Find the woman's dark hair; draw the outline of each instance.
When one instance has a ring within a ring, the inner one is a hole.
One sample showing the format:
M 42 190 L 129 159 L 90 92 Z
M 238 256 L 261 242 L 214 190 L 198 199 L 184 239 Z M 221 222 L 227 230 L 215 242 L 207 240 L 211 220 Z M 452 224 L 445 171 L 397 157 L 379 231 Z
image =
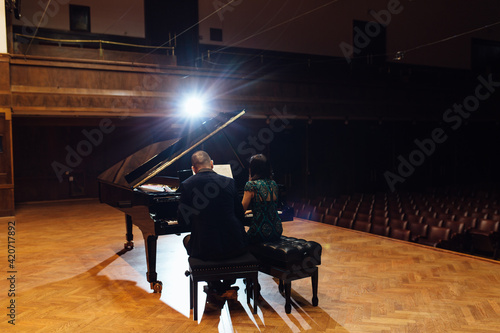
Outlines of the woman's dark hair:
M 261 154 L 256 154 L 258 155 L 253 155 L 250 159 L 249 170 L 250 168 L 250 176 L 251 180 L 264 179 L 271 179 L 272 174 L 270 164 L 265 156 Z

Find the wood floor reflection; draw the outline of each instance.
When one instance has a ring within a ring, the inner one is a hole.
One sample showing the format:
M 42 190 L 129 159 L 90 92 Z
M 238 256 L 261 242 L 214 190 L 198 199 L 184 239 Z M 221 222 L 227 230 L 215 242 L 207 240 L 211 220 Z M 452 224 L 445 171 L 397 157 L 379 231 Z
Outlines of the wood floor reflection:
M 310 302 L 312 295 L 310 279 L 303 279 L 292 283 L 293 306 L 291 314 L 285 314 L 283 296 L 279 294 L 276 279 L 259 274 L 262 298 L 256 316 L 248 304 L 240 281 L 239 302 L 225 305 L 220 311 L 200 314 L 198 322 L 193 321 L 189 305 L 189 283 L 184 273 L 187 268 L 187 257 L 182 245 L 182 236 L 171 235 L 158 238 L 158 276 L 163 282 L 163 294 L 153 294 L 145 277 L 146 268 L 144 246 L 140 231 L 134 227 L 135 250 L 123 251 L 125 235 L 124 217 L 121 213 L 92 199 L 72 202 L 25 204 L 16 208 L 16 327 L 19 332 L 218 332 L 254 332 L 258 331 L 281 332 L 500 332 L 500 262 L 435 249 L 324 224 L 297 219 L 284 224 L 284 234 L 316 241 L 323 245 L 322 264 L 319 268 L 319 306 L 313 307 Z M 9 282 L 4 277 L 1 284 L 0 305 L 5 310 L 12 298 L 8 296 Z M 0 326 L 2 331 L 11 327 L 5 314 Z M 9 219 L 0 219 L 5 235 Z M 204 293 L 200 292 L 200 313 L 204 306 Z M 7 271 L 7 253 L 5 249 L 5 270 Z

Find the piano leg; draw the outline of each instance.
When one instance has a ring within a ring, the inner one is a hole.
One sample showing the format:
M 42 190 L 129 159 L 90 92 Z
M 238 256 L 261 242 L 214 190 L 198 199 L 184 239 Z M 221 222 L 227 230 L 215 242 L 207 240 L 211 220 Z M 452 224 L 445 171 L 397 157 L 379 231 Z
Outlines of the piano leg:
M 147 235 L 143 234 L 145 243 L 146 254 L 147 266 L 147 274 L 146 272 L 147 281 L 150 282 L 150 286 L 154 293 L 161 293 L 162 289 L 162 282 L 157 280 L 156 264 L 157 242 L 158 236 L 154 235 Z
M 126 214 L 126 241 L 124 244 L 125 251 L 126 250 L 132 250 L 134 247 L 133 237 L 132 224 L 132 218 L 130 215 Z

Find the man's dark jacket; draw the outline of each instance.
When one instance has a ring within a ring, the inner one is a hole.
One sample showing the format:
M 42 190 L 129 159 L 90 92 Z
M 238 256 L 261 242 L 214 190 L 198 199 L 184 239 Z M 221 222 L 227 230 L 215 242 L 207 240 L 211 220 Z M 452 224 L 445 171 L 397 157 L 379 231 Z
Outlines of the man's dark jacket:
M 203 169 L 180 184 L 179 190 L 181 195 L 178 212 L 179 223 L 191 224 L 191 238 L 187 248 L 190 256 L 206 260 L 226 259 L 240 255 L 245 251 L 247 244 L 246 235 L 243 223 L 244 213 L 242 205 L 236 189 L 234 180 L 216 173 L 210 169 Z

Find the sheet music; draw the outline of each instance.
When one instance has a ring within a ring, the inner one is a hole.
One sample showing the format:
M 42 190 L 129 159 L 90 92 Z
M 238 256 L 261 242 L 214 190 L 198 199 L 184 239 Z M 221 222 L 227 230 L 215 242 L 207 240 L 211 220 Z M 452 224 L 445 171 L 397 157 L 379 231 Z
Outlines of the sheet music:
M 233 177 L 230 164 L 223 164 L 219 165 L 214 165 L 213 170 L 218 174 L 231 178 L 233 178 Z

